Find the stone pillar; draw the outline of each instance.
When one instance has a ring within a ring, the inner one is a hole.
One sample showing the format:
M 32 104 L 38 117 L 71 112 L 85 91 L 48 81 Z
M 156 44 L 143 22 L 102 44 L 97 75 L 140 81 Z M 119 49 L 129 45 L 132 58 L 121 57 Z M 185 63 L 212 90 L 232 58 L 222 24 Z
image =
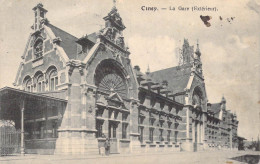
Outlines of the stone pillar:
M 23 155 L 24 157 L 25 151 L 24 142 L 25 144 L 24 139 L 24 112 L 25 108 L 24 110 L 25 102 L 24 98 L 22 98 L 21 103 L 20 109 L 21 111 L 21 155 Z
M 195 143 L 196 142 L 195 139 L 195 131 L 196 125 L 195 124 L 195 120 L 193 120 L 192 123 L 192 142 Z
M 206 117 L 206 113 L 203 112 L 202 117 L 202 127 L 201 132 L 202 130 L 201 140 L 203 144 L 203 148 L 204 150 L 207 149 L 208 144 L 207 146 L 207 140 L 205 136 L 205 130 L 207 122 Z
M 201 126 L 200 122 L 198 122 L 197 127 L 197 132 L 198 136 L 197 139 L 197 143 L 201 143 Z
M 141 144 L 138 138 L 140 134 L 139 135 L 138 128 L 138 100 L 132 99 L 130 103 L 131 103 L 130 106 L 130 128 L 129 126 L 130 130 L 130 152 L 135 153 L 142 151 L 140 150 L 141 148 Z
M 147 111 L 143 113 L 145 114 L 144 125 L 145 126 L 144 129 L 143 133 L 144 137 L 143 135 L 144 138 L 143 139 L 145 144 L 147 141 L 151 141 L 149 139 L 149 132 L 150 134 L 149 126 L 150 122 L 149 124 L 149 118 L 150 120 L 149 115 L 149 111 L 148 113 Z
M 192 125 L 190 125 L 192 121 L 191 118 L 191 113 L 192 107 L 189 105 L 187 105 L 183 107 L 183 113 L 185 113 L 186 121 L 186 140 L 185 138 L 184 142 L 182 142 L 181 146 L 181 150 L 184 151 L 193 151 L 193 141 L 192 143 L 193 136 L 190 132 L 190 129 Z M 192 127 L 192 131 L 193 133 L 193 129 Z
M 95 87 L 91 86 L 87 86 L 86 84 L 82 84 L 82 76 L 85 76 L 83 70 L 84 64 L 79 61 L 74 60 L 67 63 L 67 67 L 69 67 L 70 80 L 70 84 L 68 88 L 68 102 L 62 119 L 60 128 L 58 130 L 59 136 L 56 143 L 56 147 L 55 154 L 98 154 L 98 143 L 95 137 L 96 130 L 95 111 Z

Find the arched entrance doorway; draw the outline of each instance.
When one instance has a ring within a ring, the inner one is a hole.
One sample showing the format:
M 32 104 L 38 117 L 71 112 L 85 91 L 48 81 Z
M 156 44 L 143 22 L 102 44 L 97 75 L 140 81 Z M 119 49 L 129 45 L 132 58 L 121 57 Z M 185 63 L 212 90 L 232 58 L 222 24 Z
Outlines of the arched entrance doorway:
M 97 67 L 95 73 L 95 84 L 97 87 L 97 97 L 96 101 L 97 111 L 96 123 L 97 135 L 99 146 L 103 145 L 103 138 L 109 138 L 110 142 L 110 153 L 118 153 L 119 145 L 119 139 L 126 139 L 127 135 L 129 120 L 128 116 L 130 112 L 126 108 L 124 104 L 125 101 L 128 97 L 128 90 L 126 77 L 126 73 L 124 70 L 122 65 L 116 61 L 111 59 L 107 59 L 102 61 Z

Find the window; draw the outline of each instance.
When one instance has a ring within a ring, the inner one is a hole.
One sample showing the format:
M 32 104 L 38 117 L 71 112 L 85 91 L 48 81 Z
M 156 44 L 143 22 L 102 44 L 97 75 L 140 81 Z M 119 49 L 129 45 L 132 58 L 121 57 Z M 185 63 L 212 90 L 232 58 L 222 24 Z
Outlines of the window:
M 57 121 L 53 121 L 52 124 L 52 136 L 53 138 L 57 138 L 58 136 L 58 130 L 57 132 L 58 126 Z
M 38 76 L 37 81 L 37 90 L 38 92 L 42 92 L 45 91 L 44 80 L 44 78 L 42 74 Z
M 154 117 L 150 117 L 149 122 L 151 127 L 152 126 L 153 126 L 155 119 Z
M 144 117 L 140 116 L 138 118 L 138 124 L 141 124 L 139 125 L 143 124 L 144 120 Z
M 103 129 L 103 122 L 98 120 L 97 119 L 96 126 L 97 132 L 97 136 L 95 137 L 99 138 L 102 137 L 103 131 L 102 133 Z
M 177 142 L 178 132 L 176 130 L 174 134 L 175 142 Z
M 116 132 L 117 128 L 114 124 L 113 129 L 113 138 L 116 138 Z
M 128 124 L 124 123 L 122 125 L 122 139 L 126 139 L 127 137 L 127 128 Z
M 153 141 L 153 133 L 154 129 L 152 128 L 150 128 L 149 131 L 149 139 L 152 143 Z
M 40 137 L 41 139 L 44 138 L 46 133 L 45 132 L 45 122 L 40 122 L 40 128 L 39 126 L 40 133 Z
M 170 142 L 170 137 L 171 133 L 170 129 L 167 134 L 167 141 Z
M 122 121 L 127 121 L 128 114 L 124 113 L 122 115 Z
M 164 141 L 163 135 L 163 131 L 164 130 L 160 129 L 159 140 L 160 141 Z
M 34 51 L 35 59 L 40 58 L 42 56 L 43 52 L 43 42 L 40 38 L 39 40 L 37 40 L 34 46 Z
M 50 87 L 50 91 L 58 90 L 57 89 L 58 81 L 58 77 L 57 72 L 58 71 L 54 70 L 52 72 L 51 70 L 50 77 L 50 82 L 49 83 Z
M 139 135 L 140 133 L 139 138 L 139 140 L 142 144 L 143 142 L 143 127 L 139 127 L 138 129 Z
M 31 92 L 33 91 L 33 88 L 32 81 L 33 80 L 29 79 L 24 83 L 26 83 L 25 88 L 26 91 Z

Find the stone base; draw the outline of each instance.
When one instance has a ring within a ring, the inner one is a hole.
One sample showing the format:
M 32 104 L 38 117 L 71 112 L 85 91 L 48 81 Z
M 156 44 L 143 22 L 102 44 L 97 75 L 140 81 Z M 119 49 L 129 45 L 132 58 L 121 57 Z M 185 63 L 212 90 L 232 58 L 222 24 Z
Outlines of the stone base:
M 181 151 L 193 152 L 194 150 L 194 144 L 190 141 L 184 141 L 186 142 L 182 142 L 181 147 Z
M 141 147 L 140 141 L 131 141 L 130 144 L 130 152 L 133 153 L 141 153 L 142 152 Z
M 94 139 L 82 138 L 75 137 L 71 138 L 58 138 L 56 144 L 55 154 L 58 155 L 74 154 L 76 155 L 80 154 L 91 155 L 97 155 L 99 154 L 98 143 L 97 139 L 93 138 Z

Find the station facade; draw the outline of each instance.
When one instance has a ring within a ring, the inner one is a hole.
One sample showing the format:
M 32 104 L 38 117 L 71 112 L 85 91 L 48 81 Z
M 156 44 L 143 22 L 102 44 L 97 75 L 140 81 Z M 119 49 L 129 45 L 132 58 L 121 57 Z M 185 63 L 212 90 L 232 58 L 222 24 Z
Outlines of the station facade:
M 188 40 L 184 39 L 182 50 L 182 58 L 178 66 L 154 72 L 147 70 L 144 74 L 137 65 L 133 67 L 130 58 L 130 52 L 124 41 L 123 31 L 125 27 L 119 13 L 115 7 L 104 17 L 105 27 L 97 32 L 78 38 L 51 24 L 46 17 L 47 11 L 41 3 L 33 8 L 35 17 L 33 30 L 28 39 L 17 74 L 14 85 L 17 89 L 4 88 L 0 90 L 1 102 L 7 101 L 11 97 L 15 97 L 17 101 L 16 107 L 22 109 L 22 124 L 19 118 L 14 119 L 17 128 L 21 128 L 24 136 L 24 153 L 77 154 L 99 154 L 99 148 L 103 146 L 106 138 L 110 138 L 111 153 L 134 153 L 164 151 L 200 151 L 212 149 L 226 149 L 237 148 L 237 132 L 238 122 L 235 114 L 226 109 L 226 101 L 224 97 L 219 103 L 209 103 L 207 99 L 199 44 L 194 51 L 194 46 L 190 46 Z M 13 108 L 2 102 L 0 112 L 4 113 Z M 2 114 L 1 119 L 10 119 L 7 115 Z

